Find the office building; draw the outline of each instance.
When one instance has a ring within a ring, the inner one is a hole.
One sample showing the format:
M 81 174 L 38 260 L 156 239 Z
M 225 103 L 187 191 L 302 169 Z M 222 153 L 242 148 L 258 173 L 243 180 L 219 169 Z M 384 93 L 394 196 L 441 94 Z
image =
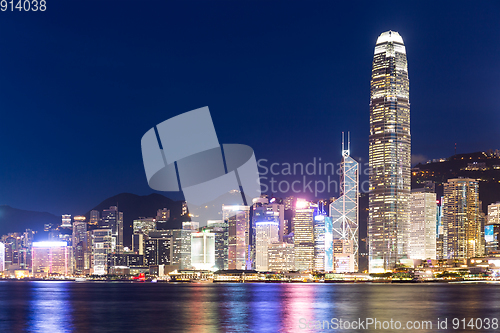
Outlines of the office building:
M 401 259 L 407 259 L 407 248 L 409 232 L 409 207 L 411 180 L 411 147 L 410 124 L 409 84 L 406 51 L 402 38 L 397 32 L 389 31 L 383 33 L 378 37 L 375 48 L 372 70 L 371 83 L 369 151 L 370 176 L 368 237 L 369 243 L 369 271 L 373 272 L 393 269 Z
M 207 220 L 207 230 L 215 235 L 215 268 L 218 270 L 223 270 L 228 268 L 228 225 L 222 220 Z
M 85 261 L 86 258 L 85 253 L 87 249 L 87 224 L 84 216 L 75 216 L 74 218 L 72 238 L 72 242 L 74 258 L 74 270 L 75 274 L 82 274 L 86 266 Z
M 100 212 L 96 210 L 92 210 L 90 213 L 89 225 L 95 226 L 98 225 L 98 224 L 100 220 Z
M 444 185 L 443 212 L 443 218 L 444 232 L 446 236 L 443 252 L 445 259 L 461 259 L 463 260 L 483 255 L 482 242 L 481 237 L 482 233 L 479 194 L 479 185 L 476 180 L 468 178 L 459 178 L 455 179 L 449 179 Z
M 408 251 L 408 255 L 410 259 L 436 259 L 437 255 L 437 251 L 436 218 L 437 214 L 436 195 L 435 193 L 430 193 L 420 189 L 416 189 L 411 191 L 410 210 L 410 233 Z
M 166 230 L 167 228 L 167 223 L 170 219 L 170 210 L 166 208 L 161 209 L 157 210 L 156 219 L 156 229 L 161 230 Z
M 255 267 L 257 271 L 265 271 L 269 270 L 268 265 L 268 246 L 275 242 L 279 242 L 279 228 L 280 226 L 278 221 L 272 221 L 264 220 L 255 222 L 256 238 L 255 237 L 256 258 L 255 263 L 256 263 Z
M 342 269 L 348 268 L 353 270 L 348 272 L 358 272 L 359 226 L 359 165 L 350 155 L 350 144 L 349 133 L 347 137 L 347 145 L 345 144 L 344 133 L 342 133 L 342 159 L 340 165 L 340 197 L 334 200 L 329 206 L 332 225 L 327 225 L 329 234 L 331 229 L 331 235 L 328 240 L 328 261 L 325 268 L 326 271 L 338 271 L 335 267 L 335 262 L 339 262 L 341 256 L 342 258 Z M 333 245 L 334 241 L 338 249 L 349 251 L 349 252 L 338 252 L 333 251 Z M 354 261 L 345 265 L 346 258 Z
M 491 224 L 500 225 L 500 202 L 496 202 L 489 205 L 488 206 L 488 222 L 486 223 Z
M 166 231 L 158 231 L 150 232 L 144 241 L 144 263 L 146 266 L 165 265 L 172 265 L 173 249 L 173 240 L 171 235 L 168 230 Z
M 214 269 L 215 265 L 215 234 L 208 232 L 194 232 L 190 234 L 191 238 L 191 264 L 194 269 L 199 270 L 209 270 Z
M 314 267 L 314 217 L 317 205 L 309 202 L 303 199 L 297 199 L 296 203 L 295 214 L 293 222 L 294 228 L 294 243 L 295 263 L 295 267 L 297 270 L 308 271 L 312 271 Z
M 92 267 L 94 275 L 104 275 L 108 274 L 108 258 L 112 252 L 112 229 L 100 228 L 102 229 L 96 229 L 92 231 L 92 248 L 93 258 Z
M 112 230 L 112 252 L 123 253 L 123 213 L 118 211 L 118 206 L 112 206 L 108 209 L 104 209 L 100 220 L 98 225 L 102 228 L 108 228 Z
M 32 271 L 34 277 L 65 276 L 69 276 L 73 273 L 72 268 L 72 250 L 71 246 L 68 246 L 66 242 L 53 242 L 46 241 L 42 242 L 33 242 L 32 253 Z
M 147 235 L 151 231 L 155 231 L 157 230 L 157 226 L 156 219 L 154 218 L 141 218 L 133 220 L 133 234 L 137 234 L 141 233 Z
M 314 216 L 314 223 L 313 227 L 314 235 L 314 248 L 313 271 L 325 271 L 325 220 L 326 214 L 323 212 L 322 214 L 318 214 Z
M 500 251 L 500 240 L 499 236 L 500 232 L 500 202 L 493 203 L 488 206 L 488 215 L 487 224 L 484 229 L 484 233 L 485 245 L 486 249 L 485 252 L 487 254 L 494 252 Z
M 6 267 L 5 266 L 5 244 L 1 242 L 0 243 L 0 272 L 2 272 L 4 271 Z
M 228 227 L 228 269 L 236 269 L 243 270 L 248 269 L 252 266 L 250 242 L 250 232 L 251 234 L 250 225 L 249 214 L 250 206 L 231 205 L 223 205 L 222 210 L 224 223 L 227 223 Z
M 296 270 L 295 265 L 294 244 L 278 242 L 279 243 L 273 243 L 268 246 L 268 271 L 275 272 L 287 272 Z
M 61 227 L 65 228 L 66 227 L 68 228 L 72 226 L 71 221 L 72 221 L 71 216 L 72 215 L 64 214 L 66 215 L 62 215 L 62 222 Z

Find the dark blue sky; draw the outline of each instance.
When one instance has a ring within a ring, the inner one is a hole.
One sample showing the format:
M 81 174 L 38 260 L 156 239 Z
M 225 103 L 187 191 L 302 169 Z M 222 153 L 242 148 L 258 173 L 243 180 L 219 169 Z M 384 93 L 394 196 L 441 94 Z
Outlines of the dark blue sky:
M 366 162 L 368 155 L 369 85 L 373 52 L 377 36 L 383 31 L 396 30 L 402 35 L 407 49 L 410 83 L 412 153 L 431 159 L 453 155 L 455 141 L 460 153 L 500 148 L 500 3 L 496 1 L 468 2 L 349 2 L 237 1 L 168 2 L 164 1 L 66 1 L 48 0 L 47 11 L 34 13 L 0 12 L 0 109 L 3 116 L 0 122 L 0 203 L 23 209 L 76 214 L 84 213 L 107 197 L 123 192 L 151 194 L 145 178 L 140 147 L 140 138 L 151 127 L 175 115 L 204 106 L 209 106 L 220 142 L 247 144 L 254 148 L 257 159 L 265 158 L 272 162 L 310 162 L 315 156 L 334 163 L 340 160 L 340 131 L 351 131 L 352 155 Z

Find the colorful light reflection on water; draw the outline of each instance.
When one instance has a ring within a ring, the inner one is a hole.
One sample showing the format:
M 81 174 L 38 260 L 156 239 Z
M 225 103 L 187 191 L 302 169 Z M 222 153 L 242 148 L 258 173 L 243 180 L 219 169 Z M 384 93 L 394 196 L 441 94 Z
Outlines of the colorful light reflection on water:
M 232 332 L 302 332 L 333 331 L 333 327 L 328 324 L 334 318 L 353 321 L 358 319 L 375 318 L 381 321 L 393 319 L 403 321 L 430 320 L 460 318 L 500 318 L 500 289 L 498 285 L 474 284 L 377 285 L 372 284 L 218 284 L 110 283 L 36 282 L 17 282 L 1 281 L 0 286 L 0 332 Z M 375 332 L 380 330 L 368 329 L 364 330 L 338 330 L 348 332 Z M 437 327 L 432 328 L 418 332 L 435 332 Z M 320 322 L 323 326 L 319 328 L 312 324 Z M 440 332 L 453 331 L 450 326 Z M 398 330 L 385 330 L 392 333 Z

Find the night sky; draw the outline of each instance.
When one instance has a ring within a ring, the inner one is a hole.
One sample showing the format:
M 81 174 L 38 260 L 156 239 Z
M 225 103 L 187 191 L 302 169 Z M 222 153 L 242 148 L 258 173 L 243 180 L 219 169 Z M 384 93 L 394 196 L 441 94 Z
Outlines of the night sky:
M 401 1 L 393 2 L 336 2 L 220 1 L 64 1 L 48 0 L 46 12 L 0 12 L 0 154 L 0 203 L 23 209 L 74 214 L 84 213 L 108 197 L 124 192 L 146 195 L 153 192 L 148 186 L 143 168 L 140 141 L 144 133 L 156 124 L 181 113 L 205 106 L 209 106 L 220 143 L 240 143 L 253 147 L 257 158 L 280 163 L 311 162 L 314 157 L 336 163 L 340 161 L 341 131 L 351 131 L 351 155 L 365 164 L 368 158 L 370 76 L 373 52 L 378 34 L 388 30 L 398 31 L 403 37 L 407 51 L 410 85 L 412 152 L 417 161 L 452 156 L 456 142 L 458 154 L 500 148 L 500 1 L 464 2 Z M 185 136 L 193 134 L 186 128 Z M 170 193 L 175 200 L 181 196 Z

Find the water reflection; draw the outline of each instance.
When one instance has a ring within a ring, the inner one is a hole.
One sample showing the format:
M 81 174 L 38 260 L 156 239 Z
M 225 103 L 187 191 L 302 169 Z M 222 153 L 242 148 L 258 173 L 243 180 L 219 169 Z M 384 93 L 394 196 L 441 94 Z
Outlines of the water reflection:
M 367 326 L 367 317 L 381 321 L 400 321 L 404 325 L 409 321 L 432 321 L 432 328 L 420 329 L 419 332 L 453 332 L 452 318 L 497 318 L 500 311 L 500 290 L 497 285 L 431 284 L 390 285 L 386 284 L 185 284 L 93 283 L 49 282 L 0 282 L 0 332 L 162 332 L 316 332 L 320 331 L 361 332 L 379 332 L 376 328 Z M 365 329 L 340 330 L 332 323 L 340 323 L 341 318 L 344 322 L 365 321 Z M 448 319 L 448 329 L 437 329 L 437 319 Z M 479 332 L 479 328 L 461 327 L 459 331 Z M 403 329 L 388 329 L 383 332 L 399 332 Z
M 70 298 L 71 294 L 69 288 L 71 282 L 51 282 L 38 281 L 36 282 L 31 282 L 27 285 L 31 292 L 31 299 L 29 303 L 29 312 L 27 324 L 29 331 L 36 332 L 72 332 L 72 314 L 73 310 Z

